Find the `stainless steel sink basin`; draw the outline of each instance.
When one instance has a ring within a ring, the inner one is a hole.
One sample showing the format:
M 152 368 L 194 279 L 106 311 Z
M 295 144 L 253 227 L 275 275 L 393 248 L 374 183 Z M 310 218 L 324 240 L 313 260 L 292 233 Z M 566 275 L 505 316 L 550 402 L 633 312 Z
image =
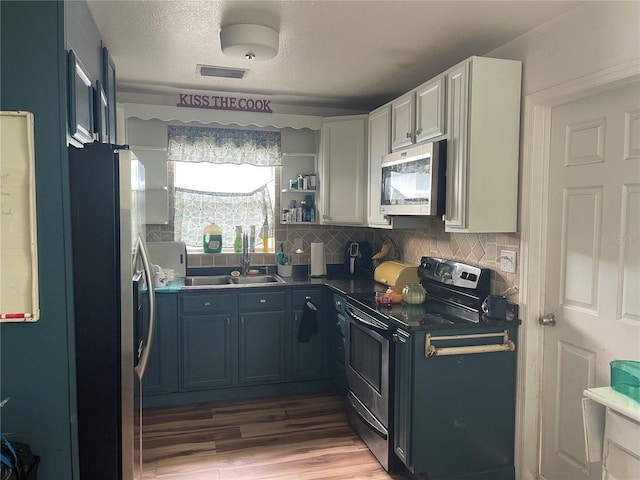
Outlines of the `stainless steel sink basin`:
M 244 276 L 232 277 L 231 281 L 236 284 L 249 284 L 272 283 L 284 283 L 284 281 L 279 277 L 275 275 L 259 275 L 257 276 Z
M 219 285 L 227 285 L 231 283 L 231 277 L 227 275 L 220 275 L 216 276 L 191 276 L 185 277 L 185 286 L 196 286 Z
M 283 279 L 276 275 L 259 275 L 239 276 L 235 277 L 228 275 L 216 275 L 212 276 L 189 276 L 185 277 L 184 287 L 211 287 L 228 285 L 229 286 L 235 285 L 239 286 L 244 285 L 254 285 L 280 283 L 286 283 Z

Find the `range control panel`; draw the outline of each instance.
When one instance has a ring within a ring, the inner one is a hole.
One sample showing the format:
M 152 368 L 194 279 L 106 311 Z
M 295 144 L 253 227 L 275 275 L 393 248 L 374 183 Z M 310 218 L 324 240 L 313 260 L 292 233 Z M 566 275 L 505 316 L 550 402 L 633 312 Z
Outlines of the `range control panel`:
M 420 265 L 418 269 L 418 274 L 421 279 L 464 288 L 476 289 L 481 281 L 483 282 L 488 281 L 489 270 L 451 260 L 447 260 L 433 257 L 422 257 Z

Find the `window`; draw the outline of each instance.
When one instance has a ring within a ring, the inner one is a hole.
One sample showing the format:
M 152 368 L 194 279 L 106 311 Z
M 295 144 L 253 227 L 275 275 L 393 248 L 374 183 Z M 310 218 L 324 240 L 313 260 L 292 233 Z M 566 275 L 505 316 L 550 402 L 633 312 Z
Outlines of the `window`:
M 204 226 L 215 223 L 223 228 L 223 251 L 232 251 L 236 226 L 241 226 L 244 232 L 250 232 L 251 226 L 255 227 L 257 248 L 261 250 L 263 234 L 272 235 L 274 231 L 275 172 L 281 157 L 279 132 L 176 126 L 169 126 L 169 160 L 174 162 L 175 201 L 174 216 L 174 238 L 193 247 L 201 247 Z

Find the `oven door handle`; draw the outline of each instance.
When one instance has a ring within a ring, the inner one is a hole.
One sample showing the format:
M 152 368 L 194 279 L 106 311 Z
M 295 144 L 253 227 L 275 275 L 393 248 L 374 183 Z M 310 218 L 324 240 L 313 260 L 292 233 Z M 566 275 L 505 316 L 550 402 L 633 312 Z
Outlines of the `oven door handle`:
M 351 306 L 348 305 L 344 308 L 349 317 L 358 322 L 367 326 L 381 330 L 385 331 L 389 331 L 389 326 L 372 318 L 370 320 L 362 317 L 356 314 L 354 310 Z
M 364 422 L 377 434 L 381 437 L 386 440 L 388 437 L 388 432 L 381 423 L 380 423 L 366 411 L 364 407 L 360 403 L 360 402 L 353 398 L 353 396 L 350 392 L 347 394 L 347 398 L 353 410 L 358 416 Z

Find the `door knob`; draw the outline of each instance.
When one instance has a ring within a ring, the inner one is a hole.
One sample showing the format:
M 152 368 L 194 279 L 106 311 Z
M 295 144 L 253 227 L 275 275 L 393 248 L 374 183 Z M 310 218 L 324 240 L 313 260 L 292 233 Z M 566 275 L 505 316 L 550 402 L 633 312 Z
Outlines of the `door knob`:
M 543 326 L 555 326 L 556 324 L 556 319 L 553 313 L 551 313 L 539 318 L 539 324 Z

